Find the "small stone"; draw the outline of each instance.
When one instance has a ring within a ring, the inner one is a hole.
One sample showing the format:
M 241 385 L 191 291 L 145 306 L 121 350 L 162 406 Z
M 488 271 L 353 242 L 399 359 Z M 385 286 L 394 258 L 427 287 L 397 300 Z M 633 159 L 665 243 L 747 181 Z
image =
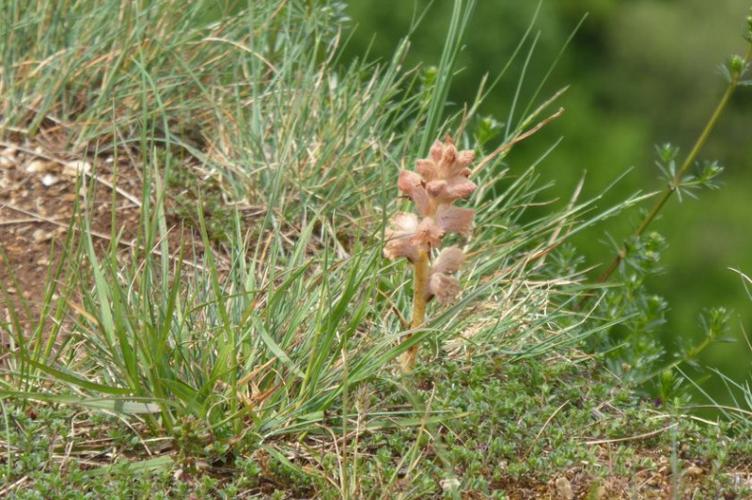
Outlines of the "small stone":
M 44 229 L 37 229 L 33 232 L 32 237 L 35 242 L 39 243 L 47 241 L 51 239 L 53 235 L 53 234 L 43 230 Z
M 607 494 L 606 487 L 602 484 L 596 483 L 592 485 L 588 498 L 595 500 L 600 500 L 606 498 L 606 492 Z
M 461 483 L 456 477 L 449 478 L 440 480 L 440 485 L 443 491 L 448 493 L 449 492 L 456 491 L 459 487 Z
M 16 166 L 17 161 L 15 157 L 16 153 L 16 148 L 5 148 L 0 154 L 0 167 L 7 168 L 12 168 Z
M 37 173 L 46 172 L 48 169 L 48 163 L 40 160 L 34 160 L 27 165 L 25 169 L 27 173 Z
M 62 174 L 71 177 L 76 177 L 80 175 L 87 175 L 91 172 L 92 167 L 90 163 L 85 161 L 71 161 L 64 164 Z
M 566 478 L 562 476 L 556 479 L 555 484 L 556 489 L 558 497 L 563 500 L 573 500 L 574 494 L 570 481 Z
M 693 464 L 686 469 L 686 473 L 688 476 L 695 477 L 701 476 L 704 472 L 704 470 L 696 465 Z
M 50 187 L 57 183 L 59 180 L 59 178 L 51 174 L 45 174 L 42 178 L 41 180 L 42 184 L 46 187 Z

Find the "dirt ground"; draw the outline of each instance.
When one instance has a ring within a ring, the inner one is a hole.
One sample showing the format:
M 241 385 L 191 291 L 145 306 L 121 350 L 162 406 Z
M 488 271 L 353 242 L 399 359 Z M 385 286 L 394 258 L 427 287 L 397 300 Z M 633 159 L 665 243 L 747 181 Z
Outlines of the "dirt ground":
M 51 262 L 60 251 L 77 204 L 81 207 L 88 206 L 92 212 L 92 235 L 101 246 L 107 245 L 110 240 L 113 202 L 121 238 L 126 244 L 134 238 L 139 216 L 141 181 L 138 171 L 126 157 L 116 165 L 112 157 L 83 160 L 72 157 L 52 142 L 0 141 L 0 285 L 7 294 L 0 293 L 0 339 L 3 345 L 8 345 L 7 331 L 3 331 L 2 324 L 10 319 L 6 299 L 15 302 L 14 310 L 22 312 L 24 324 L 35 320 L 44 294 Z
M 682 462 L 677 478 L 674 474 L 669 452 L 652 449 L 640 449 L 635 456 L 635 462 L 653 461 L 658 466 L 654 467 L 639 466 L 635 463 L 632 467 L 633 475 L 626 476 L 615 471 L 609 457 L 612 451 L 608 446 L 599 448 L 602 455 L 597 465 L 604 469 L 605 475 L 599 478 L 585 471 L 583 467 L 574 466 L 545 483 L 535 478 L 523 479 L 500 485 L 513 499 L 538 499 L 557 500 L 590 499 L 597 500 L 634 498 L 656 500 L 672 498 L 708 498 L 741 499 L 737 494 L 715 492 L 709 497 L 707 486 L 703 484 L 711 472 L 712 464 L 700 462 Z M 746 467 L 737 471 L 725 471 L 733 490 L 752 487 L 752 472 Z

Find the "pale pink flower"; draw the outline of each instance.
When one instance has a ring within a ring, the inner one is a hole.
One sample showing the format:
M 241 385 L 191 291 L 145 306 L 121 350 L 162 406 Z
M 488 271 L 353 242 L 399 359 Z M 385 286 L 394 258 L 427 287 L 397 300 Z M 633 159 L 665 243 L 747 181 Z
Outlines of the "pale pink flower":
M 426 245 L 427 249 L 439 247 L 438 246 L 445 232 L 446 231 L 437 225 L 433 218 L 429 217 L 425 217 L 419 224 L 414 239 L 415 243 L 421 245 Z
M 460 248 L 453 246 L 445 249 L 440 253 L 431 269 L 431 273 L 427 293 L 427 299 L 434 297 L 442 304 L 448 304 L 454 301 L 461 289 L 459 282 L 452 274 L 458 271 L 464 261 L 465 256 Z
M 432 160 L 437 161 L 441 160 L 443 153 L 444 144 L 440 140 L 436 140 L 433 144 L 430 150 L 430 155 Z
M 441 273 L 435 273 L 430 276 L 428 288 L 428 299 L 434 297 L 443 305 L 451 304 L 456 298 L 461 290 L 459 282 L 455 277 Z
M 385 257 L 391 260 L 401 257 L 405 257 L 412 261 L 416 259 L 418 255 L 418 248 L 413 241 L 418 225 L 418 219 L 416 215 L 411 213 L 397 213 L 392 217 L 390 225 L 385 232 L 386 241 L 383 252 Z
M 468 150 L 458 152 L 451 140 L 447 138 L 445 144 L 437 140 L 431 148 L 430 158 L 417 160 L 416 169 L 426 184 L 425 188 L 429 195 L 444 203 L 450 203 L 455 200 L 469 196 L 478 187 L 468 179 L 471 172 L 468 166 L 474 159 L 475 155 L 473 151 Z
M 452 274 L 458 271 L 464 262 L 465 256 L 463 251 L 458 246 L 452 246 L 450 247 L 444 248 L 436 259 L 431 272 L 435 272 L 448 274 Z
M 390 226 L 385 230 L 386 242 L 384 249 L 384 256 L 392 260 L 401 257 L 405 257 L 412 261 L 416 259 L 421 250 L 427 252 L 439 245 L 444 232 L 431 217 L 426 217 L 419 221 L 417 215 L 410 213 L 398 213 L 392 218 Z
M 436 180 L 438 176 L 438 173 L 434 161 L 430 159 L 418 159 L 416 162 L 416 171 L 423 179 L 426 183 Z
M 436 225 L 443 231 L 457 233 L 464 236 L 469 236 L 471 231 L 475 212 L 473 209 L 462 208 L 449 205 L 440 205 L 436 214 Z
M 415 204 L 419 214 L 424 216 L 430 214 L 432 209 L 431 202 L 425 188 L 423 180 L 419 174 L 411 171 L 402 170 L 399 175 L 398 184 L 399 190 L 409 196 Z
M 477 187 L 473 182 L 462 176 L 454 176 L 447 180 L 441 179 L 431 181 L 426 184 L 426 192 L 441 202 L 446 203 L 450 203 L 458 199 L 465 198 L 471 194 Z

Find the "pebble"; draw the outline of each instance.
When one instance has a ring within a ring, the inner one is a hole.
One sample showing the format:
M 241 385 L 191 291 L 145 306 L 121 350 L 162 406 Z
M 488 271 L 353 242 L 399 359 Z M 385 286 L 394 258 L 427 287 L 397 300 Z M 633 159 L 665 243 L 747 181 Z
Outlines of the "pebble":
M 42 229 L 37 229 L 33 232 L 32 237 L 35 242 L 39 243 L 47 241 L 51 239 L 53 235 L 53 234 Z
M 686 470 L 686 474 L 692 477 L 696 477 L 702 475 L 704 472 L 704 470 L 696 465 L 690 465 Z
M 451 492 L 456 491 L 459 487 L 461 483 L 460 483 L 459 479 L 453 477 L 451 478 L 443 479 L 439 482 L 441 487 L 444 492 Z
M 71 161 L 64 164 L 62 173 L 67 176 L 76 177 L 82 174 L 87 175 L 91 172 L 92 168 L 91 163 L 84 161 Z
M 15 154 L 16 156 L 16 150 L 13 148 L 5 148 L 0 154 L 0 167 L 5 168 L 11 168 L 15 167 L 16 163 Z
M 51 174 L 46 174 L 42 177 L 41 181 L 44 186 L 47 187 L 53 186 L 55 184 L 59 181 L 59 178 Z
M 34 160 L 27 165 L 25 169 L 27 173 L 39 173 L 44 172 L 48 170 L 48 163 L 41 160 Z
M 556 479 L 555 484 L 556 490 L 559 498 L 563 500 L 573 500 L 574 494 L 570 481 L 564 477 L 560 477 Z

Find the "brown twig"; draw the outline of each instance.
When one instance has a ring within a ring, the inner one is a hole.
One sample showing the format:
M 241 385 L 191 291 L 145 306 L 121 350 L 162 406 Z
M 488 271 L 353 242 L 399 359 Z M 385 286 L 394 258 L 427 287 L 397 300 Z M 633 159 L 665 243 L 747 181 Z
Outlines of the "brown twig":
M 475 168 L 472 173 L 475 174 L 484 166 L 500 154 L 506 152 L 518 143 L 523 141 L 536 133 L 545 126 L 561 116 L 565 110 L 562 106 L 556 113 L 541 121 L 528 130 L 517 135 L 507 142 L 498 147 L 497 149 L 483 158 Z
M 13 490 L 19 487 L 26 482 L 30 478 L 27 476 L 23 476 L 18 480 L 6 486 L 0 490 L 0 496 L 3 496 L 9 493 Z
M 653 431 L 637 435 L 620 438 L 610 439 L 601 439 L 584 441 L 586 445 L 608 444 L 613 443 L 617 443 L 629 441 L 645 439 L 660 434 L 677 426 L 679 423 L 673 423 L 665 427 L 654 431 Z
M 119 187 L 100 177 L 88 172 L 81 172 L 81 174 L 89 177 L 99 183 L 116 192 L 133 203 L 138 207 L 142 206 L 141 202 L 138 198 Z M 35 157 L 42 158 L 54 163 L 65 166 L 68 162 L 45 153 L 33 150 L 20 145 L 0 141 L 0 145 L 1 145 L 7 148 L 13 148 Z
M 38 222 L 48 223 L 66 229 L 70 226 L 54 219 L 48 218 L 36 213 L 8 204 L 2 204 L 0 208 L 6 208 L 23 214 L 33 218 Z M 122 246 L 141 251 L 146 249 L 132 241 L 118 240 L 117 243 Z M 112 241 L 112 236 L 92 230 L 88 232 L 90 235 L 103 240 Z M 180 261 L 184 264 L 194 268 L 206 271 L 206 267 L 184 259 Z M 162 255 L 161 251 L 152 248 L 151 253 L 158 256 Z M 171 255 L 167 256 L 172 260 L 177 261 L 178 259 Z M 78 227 L 73 226 L 74 231 L 80 231 Z

